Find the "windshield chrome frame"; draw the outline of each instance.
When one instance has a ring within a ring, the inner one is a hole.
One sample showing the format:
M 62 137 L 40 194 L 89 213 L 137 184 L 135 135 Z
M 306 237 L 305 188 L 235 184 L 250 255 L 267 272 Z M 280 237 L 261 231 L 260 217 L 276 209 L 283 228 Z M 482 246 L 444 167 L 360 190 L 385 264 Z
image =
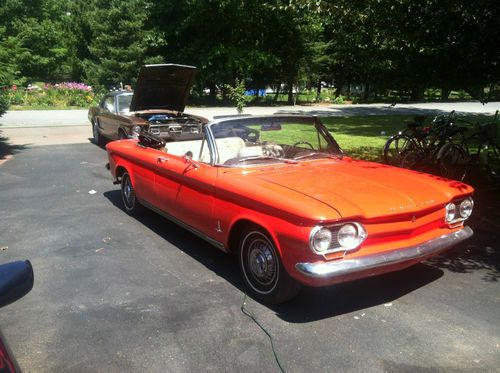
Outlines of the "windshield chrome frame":
M 345 154 L 328 130 L 317 116 L 288 114 L 274 114 L 276 115 L 256 116 L 246 115 L 222 117 L 210 121 L 205 127 L 205 132 L 208 145 L 212 155 L 210 164 L 213 166 L 218 166 L 232 168 L 243 168 L 247 166 L 255 166 L 254 164 L 238 166 L 234 165 L 226 165 L 218 163 L 219 161 L 219 154 L 212 129 L 212 126 L 227 123 L 233 123 L 254 125 L 257 120 L 261 124 L 271 124 L 278 121 L 282 123 L 288 121 L 299 124 L 306 124 L 314 126 L 318 132 L 322 135 L 328 145 L 336 149 L 341 156 Z M 281 161 L 274 163 L 268 163 L 265 165 L 287 164 Z

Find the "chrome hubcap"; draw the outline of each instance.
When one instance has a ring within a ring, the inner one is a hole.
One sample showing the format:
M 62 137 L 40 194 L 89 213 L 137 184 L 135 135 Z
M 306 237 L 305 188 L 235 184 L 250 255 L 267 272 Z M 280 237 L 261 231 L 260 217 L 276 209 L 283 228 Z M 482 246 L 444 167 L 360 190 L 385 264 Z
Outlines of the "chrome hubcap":
M 124 189 L 123 191 L 126 201 L 128 207 L 131 207 L 133 204 L 133 198 L 134 198 L 133 194 L 133 190 L 129 179 L 128 177 L 125 181 L 124 185 Z
M 258 239 L 251 243 L 248 253 L 248 261 L 251 272 L 255 280 L 264 285 L 268 285 L 273 282 L 276 272 L 276 262 L 273 250 L 266 241 Z

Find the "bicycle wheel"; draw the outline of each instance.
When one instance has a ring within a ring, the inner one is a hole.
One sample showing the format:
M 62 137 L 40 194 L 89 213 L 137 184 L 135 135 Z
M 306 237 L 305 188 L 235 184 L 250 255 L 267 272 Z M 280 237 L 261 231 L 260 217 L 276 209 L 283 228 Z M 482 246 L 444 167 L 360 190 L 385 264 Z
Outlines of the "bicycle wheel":
M 423 171 L 423 167 L 425 163 L 425 159 L 426 157 L 425 152 L 421 149 L 410 150 L 406 151 L 401 160 L 401 167 L 417 171 Z
M 383 155 L 385 163 L 394 166 L 401 166 L 401 162 L 405 154 L 410 151 L 417 149 L 417 145 L 413 139 L 407 136 L 402 134 L 398 134 L 393 136 L 388 139 L 384 147 Z
M 451 143 L 447 143 L 441 147 L 441 148 L 438 152 L 437 160 L 438 160 L 440 172 L 441 176 L 451 179 L 460 180 L 460 181 L 464 179 L 466 175 L 469 158 L 468 154 L 465 148 L 458 144 Z
M 487 144 L 482 146 L 479 152 L 479 156 L 487 171 L 490 176 L 495 177 L 500 177 L 500 149 L 498 145 L 494 144 Z

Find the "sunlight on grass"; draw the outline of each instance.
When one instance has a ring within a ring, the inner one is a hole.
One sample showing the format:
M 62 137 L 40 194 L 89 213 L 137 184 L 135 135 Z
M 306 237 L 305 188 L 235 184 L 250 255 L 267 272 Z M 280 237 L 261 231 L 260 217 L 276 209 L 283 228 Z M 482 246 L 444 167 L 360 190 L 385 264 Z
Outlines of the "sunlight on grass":
M 382 154 L 384 145 L 388 138 L 393 135 L 406 128 L 407 124 L 414 120 L 414 116 L 359 116 L 357 117 L 325 117 L 321 118 L 322 121 L 345 152 L 352 157 L 357 158 L 375 161 L 382 161 Z M 491 121 L 494 117 L 486 115 L 476 115 L 472 114 L 470 115 L 457 117 L 455 122 L 458 126 L 467 128 L 467 133 L 472 134 L 475 130 L 474 123 Z M 429 126 L 434 117 L 428 116 L 424 122 L 424 126 Z
M 357 117 L 323 117 L 322 121 L 332 134 L 341 147 L 349 156 L 362 159 L 376 161 L 381 161 L 383 148 L 386 141 L 390 136 L 405 128 L 407 123 L 413 121 L 413 116 L 361 116 Z

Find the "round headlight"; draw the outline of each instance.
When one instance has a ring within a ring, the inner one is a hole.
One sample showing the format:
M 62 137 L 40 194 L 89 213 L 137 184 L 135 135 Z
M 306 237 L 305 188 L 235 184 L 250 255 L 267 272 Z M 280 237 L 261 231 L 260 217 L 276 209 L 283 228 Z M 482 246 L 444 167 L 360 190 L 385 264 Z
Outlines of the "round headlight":
M 366 237 L 366 232 L 361 225 L 349 223 L 344 225 L 339 229 L 338 234 L 338 241 L 341 246 L 346 249 L 354 249 L 362 243 Z
M 471 197 L 464 199 L 460 204 L 459 212 L 461 217 L 461 218 L 466 219 L 471 215 L 473 208 L 473 201 Z
M 137 126 L 133 126 L 131 130 L 133 136 L 138 136 L 140 134 L 141 128 L 140 126 L 136 125 Z
M 330 229 L 323 227 L 316 231 L 311 238 L 311 245 L 313 250 L 319 253 L 322 253 L 328 250 L 332 241 L 332 234 L 330 230 Z
M 449 203 L 446 207 L 446 216 L 445 218 L 447 222 L 451 222 L 456 219 L 457 211 L 456 212 L 456 207 L 454 203 Z

